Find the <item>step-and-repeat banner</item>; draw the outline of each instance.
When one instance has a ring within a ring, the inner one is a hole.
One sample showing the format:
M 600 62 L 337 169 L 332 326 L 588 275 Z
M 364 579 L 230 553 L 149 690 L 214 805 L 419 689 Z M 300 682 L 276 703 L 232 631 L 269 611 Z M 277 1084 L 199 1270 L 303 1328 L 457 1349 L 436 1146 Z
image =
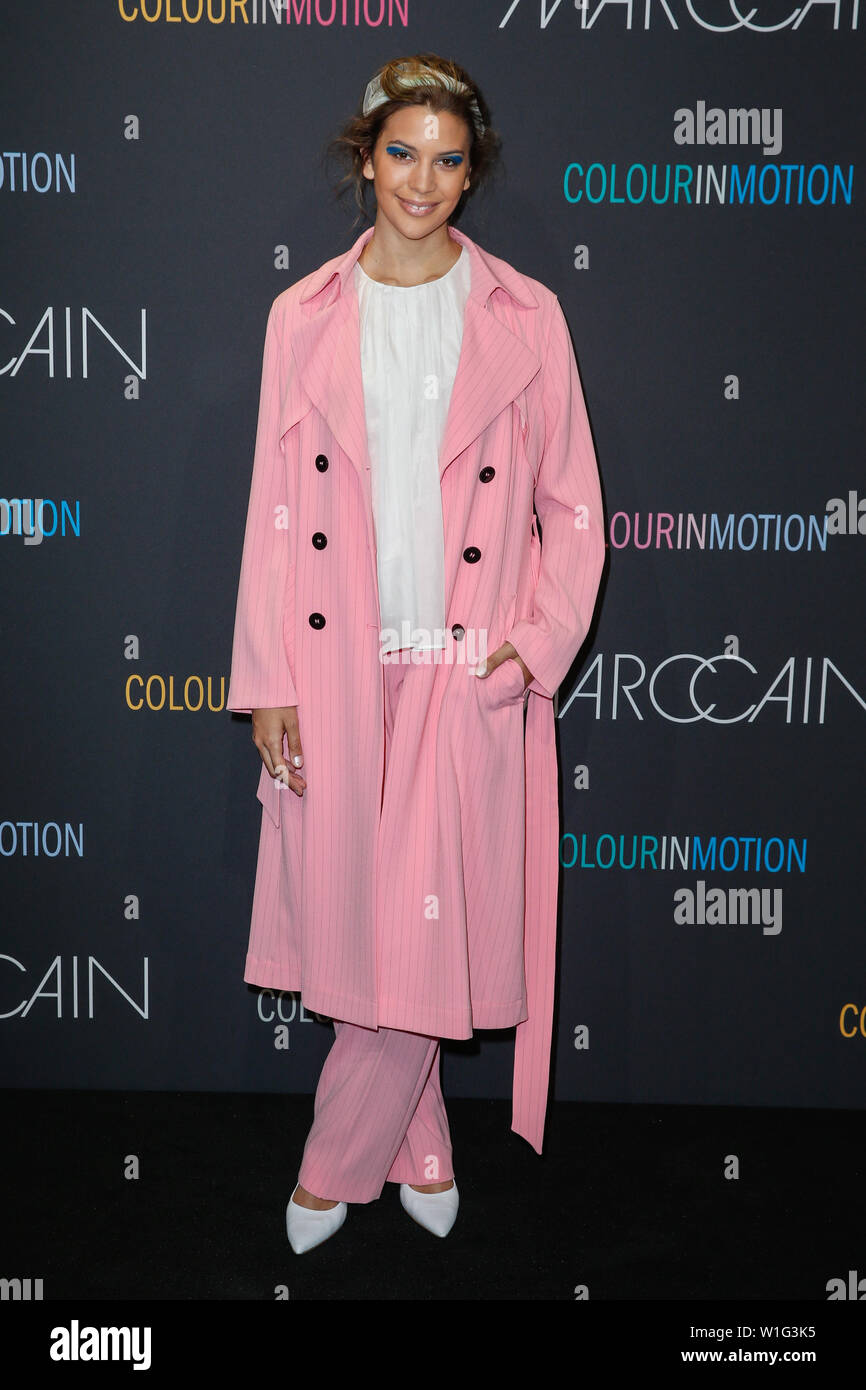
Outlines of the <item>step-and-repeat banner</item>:
M 561 901 L 554 1093 L 558 1099 L 842 1107 L 863 1105 L 866 1076 L 866 981 L 863 912 L 866 474 L 863 465 L 862 23 L 857 0 L 586 0 L 273 0 L 14 0 L 3 7 L 0 100 L 0 347 L 3 712 L 2 731 L 0 1014 L 6 1086 L 311 1092 L 334 1033 L 292 997 L 247 986 L 243 976 L 261 812 L 249 719 L 224 710 L 267 314 L 275 295 L 354 241 L 353 206 L 336 200 L 323 149 L 386 59 L 425 50 L 458 59 L 482 85 L 504 143 L 504 174 L 457 224 L 484 247 L 556 291 L 572 331 L 604 484 L 608 556 L 592 634 L 555 702 L 562 773 Z M 513 1030 L 444 1045 L 444 1087 L 450 1096 L 510 1096 Z

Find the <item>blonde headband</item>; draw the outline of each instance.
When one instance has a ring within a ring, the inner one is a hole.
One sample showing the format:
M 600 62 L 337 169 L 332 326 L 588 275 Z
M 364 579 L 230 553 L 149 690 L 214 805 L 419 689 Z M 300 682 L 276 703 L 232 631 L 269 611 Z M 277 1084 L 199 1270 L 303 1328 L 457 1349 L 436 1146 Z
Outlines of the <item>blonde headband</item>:
M 422 86 L 442 87 L 458 95 L 470 96 L 472 91 L 466 84 L 446 74 L 425 68 L 420 73 L 403 76 L 400 80 L 403 86 L 409 87 Z M 375 108 L 389 100 L 383 90 L 380 78 L 377 74 L 367 85 L 362 106 L 362 114 L 366 116 Z M 476 98 L 471 96 L 470 108 L 474 125 L 478 136 L 483 135 L 485 127 Z M 404 68 L 406 64 L 399 64 L 397 68 Z

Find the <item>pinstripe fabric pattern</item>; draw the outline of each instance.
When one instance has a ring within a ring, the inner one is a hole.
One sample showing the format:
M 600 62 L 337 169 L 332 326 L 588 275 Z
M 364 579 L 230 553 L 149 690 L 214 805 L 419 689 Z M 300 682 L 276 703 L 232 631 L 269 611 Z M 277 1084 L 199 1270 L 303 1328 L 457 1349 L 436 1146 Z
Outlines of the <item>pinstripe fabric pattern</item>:
M 325 1062 L 316 1093 L 313 1125 L 306 1142 L 298 1180 L 305 1189 L 324 1199 L 365 1203 L 379 1196 L 385 1181 L 424 1184 L 453 1178 L 451 1141 L 439 1076 L 441 1062 L 439 1040 L 416 1033 L 387 1029 L 369 1030 L 335 1019 L 335 1042 Z M 393 663 L 384 668 L 385 726 L 384 786 L 388 787 L 395 767 L 392 756 L 394 720 L 408 667 Z
M 512 1127 L 541 1152 L 549 1068 L 555 955 L 559 828 L 552 696 L 574 660 L 590 626 L 604 555 L 601 495 L 589 424 L 565 319 L 555 294 L 450 228 L 472 257 L 461 352 L 440 453 L 448 630 L 455 634 L 444 659 L 408 667 L 393 728 L 393 776 L 384 790 L 384 705 L 374 531 L 360 361 L 358 310 L 351 271 L 371 228 L 350 249 L 276 297 L 268 319 L 255 456 L 236 618 L 228 708 L 239 710 L 296 703 L 308 788 L 301 800 L 260 772 L 262 823 L 245 980 L 301 993 L 306 1007 L 359 1026 L 467 1038 L 475 1028 L 516 1026 Z M 490 651 L 509 639 L 535 676 L 525 696 L 518 664 L 507 661 L 482 680 L 469 673 L 484 636 Z M 272 524 L 282 506 L 287 528 Z
M 315 1097 L 313 1125 L 306 1141 L 298 1181 L 309 1192 L 326 1200 L 366 1203 L 380 1197 L 385 1181 L 424 1184 L 453 1179 L 451 1143 L 438 1077 L 440 1062 L 439 1041 L 422 1035 L 385 1029 L 369 1030 L 335 1020 L 336 1039 L 324 1065 Z

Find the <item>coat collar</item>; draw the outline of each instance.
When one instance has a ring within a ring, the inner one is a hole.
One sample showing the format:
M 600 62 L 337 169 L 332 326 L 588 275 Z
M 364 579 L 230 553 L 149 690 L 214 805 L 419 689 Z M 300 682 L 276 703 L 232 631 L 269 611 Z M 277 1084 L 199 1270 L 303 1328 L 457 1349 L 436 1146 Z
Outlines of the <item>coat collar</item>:
M 281 419 L 282 433 L 291 427 L 313 404 L 359 473 L 367 502 L 369 541 L 374 547 L 374 537 L 364 395 L 360 350 L 359 309 L 353 274 L 355 263 L 374 230 L 372 226 L 362 232 L 348 251 L 312 272 L 298 299 L 302 309 L 290 338 L 298 381 L 288 381 Z M 540 305 L 527 279 L 505 262 L 488 255 L 465 234 L 449 226 L 449 235 L 463 244 L 470 257 L 470 292 L 465 306 L 462 345 L 439 454 L 439 476 L 527 386 L 541 368 L 540 359 L 519 334 L 511 331 L 487 305 L 497 289 L 522 309 L 533 310 Z
M 516 303 L 525 308 L 538 308 L 538 301 L 530 289 L 526 279 L 505 262 L 491 257 L 469 237 L 454 227 L 448 227 L 449 236 L 466 247 L 471 259 L 471 280 L 470 297 L 486 305 L 489 296 L 497 287 L 503 289 Z M 348 251 L 326 263 L 308 277 L 306 287 L 300 297 L 300 303 L 305 304 L 313 299 L 335 280 L 339 280 L 338 294 L 345 293 L 360 253 L 373 235 L 374 227 L 369 227 L 362 232 Z

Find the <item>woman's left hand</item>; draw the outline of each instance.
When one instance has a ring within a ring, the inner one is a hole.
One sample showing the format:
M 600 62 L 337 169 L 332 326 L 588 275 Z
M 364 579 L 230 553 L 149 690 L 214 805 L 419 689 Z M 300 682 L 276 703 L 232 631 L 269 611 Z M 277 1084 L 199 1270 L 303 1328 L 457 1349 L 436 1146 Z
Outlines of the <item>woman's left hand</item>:
M 520 657 L 511 643 L 506 641 L 487 657 L 485 674 L 477 677 L 479 679 L 486 679 L 492 671 L 504 661 L 508 659 L 514 659 L 520 666 L 524 676 L 524 691 L 535 677 Z M 480 670 L 481 662 L 476 670 Z

